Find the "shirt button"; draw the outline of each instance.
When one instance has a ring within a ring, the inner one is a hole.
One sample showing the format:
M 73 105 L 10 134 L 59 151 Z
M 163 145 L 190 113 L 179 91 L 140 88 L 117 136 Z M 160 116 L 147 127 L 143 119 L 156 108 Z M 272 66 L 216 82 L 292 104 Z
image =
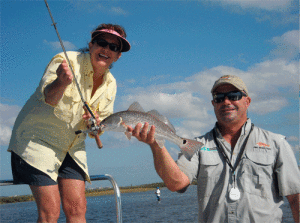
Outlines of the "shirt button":
M 90 89 L 92 86 L 93 85 L 89 85 Z

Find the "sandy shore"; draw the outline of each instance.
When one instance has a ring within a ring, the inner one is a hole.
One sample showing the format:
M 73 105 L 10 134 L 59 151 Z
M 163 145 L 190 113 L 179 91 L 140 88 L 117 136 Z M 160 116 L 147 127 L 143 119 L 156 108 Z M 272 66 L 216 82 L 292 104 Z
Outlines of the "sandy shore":
M 32 195 L 25 195 L 23 196 L 4 197 L 1 197 L 0 200 L 0 204 L 4 204 L 20 202 L 34 201 L 34 199 Z M 114 193 L 114 191 L 112 187 L 111 189 L 101 190 L 103 191 L 93 190 L 87 190 L 86 193 L 86 197 L 96 196 L 113 195 Z M 138 188 L 140 187 L 136 187 L 132 188 L 120 188 L 121 195 L 123 193 L 132 193 L 143 192 L 151 190 L 155 190 L 156 189 L 152 187 L 146 188 L 148 187 L 144 187 Z

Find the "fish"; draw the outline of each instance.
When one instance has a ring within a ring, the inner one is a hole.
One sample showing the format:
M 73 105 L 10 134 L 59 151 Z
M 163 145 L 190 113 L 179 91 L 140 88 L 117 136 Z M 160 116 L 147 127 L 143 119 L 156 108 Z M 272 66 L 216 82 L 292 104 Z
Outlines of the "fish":
M 117 132 L 124 132 L 129 141 L 131 138 L 131 133 L 127 130 L 128 126 L 135 126 L 139 123 L 145 124 L 147 121 L 149 124 L 148 133 L 151 126 L 155 126 L 155 132 L 154 137 L 160 148 L 163 148 L 166 140 L 170 141 L 179 146 L 182 153 L 189 161 L 192 157 L 204 144 L 195 140 L 183 138 L 177 135 L 174 127 L 168 119 L 164 116 L 159 114 L 158 110 L 153 110 L 146 112 L 138 102 L 133 102 L 126 111 L 122 111 L 114 113 L 101 121 L 100 126 L 100 132 L 110 131 Z

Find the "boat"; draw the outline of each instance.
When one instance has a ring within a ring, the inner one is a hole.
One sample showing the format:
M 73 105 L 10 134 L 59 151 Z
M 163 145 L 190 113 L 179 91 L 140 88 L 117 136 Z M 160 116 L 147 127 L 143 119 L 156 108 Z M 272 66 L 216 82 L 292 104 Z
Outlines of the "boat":
M 117 184 L 117 183 L 112 176 L 108 174 L 103 174 L 105 175 L 94 175 L 90 176 L 91 181 L 105 180 L 109 180 L 113 187 L 114 191 L 115 200 L 116 204 L 116 213 L 117 223 L 122 223 L 122 210 L 121 199 L 121 195 L 120 190 Z M 0 186 L 3 186 L 18 185 L 13 183 L 13 180 L 0 180 Z

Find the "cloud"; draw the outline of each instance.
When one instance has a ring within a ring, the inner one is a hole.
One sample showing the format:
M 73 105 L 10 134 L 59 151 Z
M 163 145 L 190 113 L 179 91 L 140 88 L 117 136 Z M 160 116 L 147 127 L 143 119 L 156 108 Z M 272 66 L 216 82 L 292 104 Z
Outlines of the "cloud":
M 43 43 L 49 46 L 54 50 L 57 51 L 57 50 L 61 50 L 62 48 L 59 41 L 54 42 L 50 42 L 46 40 L 42 41 L 45 42 Z M 78 48 L 75 45 L 68 41 L 62 41 L 64 46 L 66 50 L 66 51 L 71 50 L 75 50 Z
M 281 36 L 274 37 L 270 42 L 276 46 L 276 48 L 270 52 L 270 56 L 276 58 L 295 59 L 299 58 L 299 30 L 293 30 L 285 33 Z
M 12 105 L 1 104 L 0 102 L 0 145 L 8 145 L 11 136 L 12 128 L 13 126 L 16 118 L 21 109 L 19 106 L 14 105 L 10 106 Z
M 73 1 L 69 0 L 74 6 L 77 10 L 86 12 L 92 14 L 99 13 L 100 11 L 103 15 L 103 13 L 117 15 L 122 15 L 124 16 L 128 14 L 129 13 L 120 7 L 107 7 L 103 5 L 106 3 L 101 4 L 100 5 L 98 1 L 83 0 L 79 1 Z
M 211 0 L 211 2 L 218 2 L 224 5 L 229 5 L 238 6 L 244 9 L 251 8 L 256 8 L 265 10 L 270 11 L 282 11 L 286 10 L 292 5 L 293 1 L 294 0 L 269 0 L 265 1 L 251 0 Z
M 289 136 L 288 138 L 287 136 L 287 141 L 291 142 L 295 142 L 299 141 L 299 138 L 296 136 Z
M 114 14 L 117 15 L 126 15 L 129 13 L 120 7 L 112 7 L 109 11 Z
M 255 64 L 245 71 L 233 67 L 223 66 L 219 66 L 197 73 L 186 78 L 182 81 L 159 85 L 153 85 L 146 88 L 126 88 L 127 92 L 120 97 L 122 110 L 126 110 L 133 101 L 139 101 L 145 111 L 155 109 L 170 119 L 176 130 L 178 135 L 189 138 L 201 135 L 210 129 L 216 120 L 211 102 L 212 97 L 210 91 L 214 83 L 220 76 L 229 74 L 241 77 L 247 85 L 252 101 L 249 110 L 252 114 L 263 115 L 282 110 L 290 106 L 289 101 L 289 97 L 297 100 L 298 90 L 298 62 L 294 61 L 288 61 L 284 59 L 276 59 L 274 60 L 268 60 Z
M 299 14 L 298 7 L 299 9 L 299 4 L 297 0 L 267 0 L 263 1 L 253 0 L 206 0 L 206 3 L 211 3 L 215 5 L 220 5 L 225 8 L 237 13 L 241 14 L 248 13 L 252 14 L 257 22 L 261 23 L 267 21 L 276 26 L 288 24 L 293 23 L 298 23 L 299 18 Z

